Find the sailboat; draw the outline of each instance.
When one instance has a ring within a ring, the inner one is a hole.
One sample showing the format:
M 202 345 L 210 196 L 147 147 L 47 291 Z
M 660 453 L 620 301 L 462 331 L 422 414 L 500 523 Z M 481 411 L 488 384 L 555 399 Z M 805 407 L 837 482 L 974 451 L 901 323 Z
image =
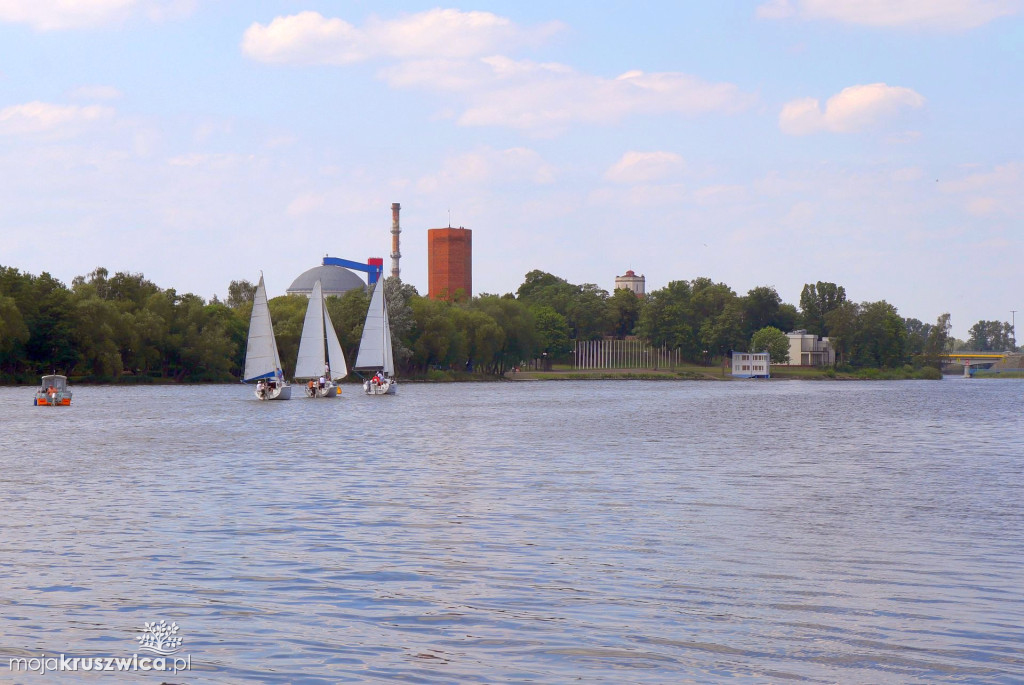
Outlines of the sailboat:
M 261 400 L 288 400 L 291 395 L 291 388 L 285 381 L 271 321 L 269 307 L 263 277 L 261 273 L 254 299 L 247 344 L 243 382 L 257 381 L 255 396 Z
M 374 287 L 364 326 L 361 340 L 354 368 L 358 370 L 371 370 L 375 372 L 373 378 L 363 381 L 364 392 L 369 395 L 396 394 L 396 381 L 394 377 L 394 365 L 391 335 L 384 292 L 384 284 L 381 279 Z
M 347 376 L 348 369 L 340 343 L 323 298 L 321 281 L 317 280 L 311 293 L 304 321 L 295 372 L 295 379 L 309 380 L 306 386 L 306 396 L 317 398 L 337 396 L 341 391 L 334 382 Z

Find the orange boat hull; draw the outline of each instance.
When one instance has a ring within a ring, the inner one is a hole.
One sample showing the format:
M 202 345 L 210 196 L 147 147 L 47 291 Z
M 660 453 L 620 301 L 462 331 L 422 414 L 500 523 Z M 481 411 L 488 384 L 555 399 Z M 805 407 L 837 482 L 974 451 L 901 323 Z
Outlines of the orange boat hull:
M 37 397 L 35 401 L 35 406 L 69 406 L 71 403 L 71 398 L 63 398 L 56 403 L 52 403 L 47 399 Z

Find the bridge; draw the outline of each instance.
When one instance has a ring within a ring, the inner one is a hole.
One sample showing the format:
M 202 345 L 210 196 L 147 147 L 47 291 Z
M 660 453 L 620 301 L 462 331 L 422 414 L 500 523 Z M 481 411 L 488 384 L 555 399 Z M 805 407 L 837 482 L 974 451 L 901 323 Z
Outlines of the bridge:
M 948 354 L 942 357 L 944 364 L 960 364 L 964 366 L 964 377 L 971 377 L 975 371 L 982 369 L 988 369 L 1001 360 L 1006 358 L 1007 353 L 981 352 L 962 351 Z
M 993 364 L 1007 357 L 1007 353 L 985 352 L 962 351 L 947 354 L 942 356 L 943 363 L 968 365 L 983 364 Z

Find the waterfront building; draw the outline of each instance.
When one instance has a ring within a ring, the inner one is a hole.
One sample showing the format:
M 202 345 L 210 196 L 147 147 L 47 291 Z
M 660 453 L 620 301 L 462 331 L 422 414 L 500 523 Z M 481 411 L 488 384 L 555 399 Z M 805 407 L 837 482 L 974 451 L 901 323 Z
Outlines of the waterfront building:
M 810 366 L 817 367 L 835 364 L 835 351 L 827 337 L 823 338 L 809 333 L 804 328 L 786 334 L 789 340 L 789 360 L 785 365 L 794 366 Z
M 732 376 L 742 378 L 770 378 L 770 358 L 767 352 L 758 353 L 734 352 L 732 356 Z

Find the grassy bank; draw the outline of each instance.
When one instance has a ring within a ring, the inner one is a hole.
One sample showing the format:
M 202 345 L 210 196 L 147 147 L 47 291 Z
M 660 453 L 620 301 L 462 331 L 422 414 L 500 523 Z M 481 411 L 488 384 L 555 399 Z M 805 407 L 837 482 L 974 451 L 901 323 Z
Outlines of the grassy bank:
M 970 377 L 974 379 L 996 379 L 1000 378 L 1007 379 L 1017 379 L 1024 378 L 1024 369 L 1020 369 L 1018 370 L 1013 370 L 993 371 L 989 370 L 976 372 Z
M 733 378 L 729 372 L 714 366 L 682 365 L 663 370 L 631 369 L 578 370 L 567 367 L 555 367 L 550 371 L 524 371 L 505 376 L 512 380 L 725 380 L 747 380 Z M 786 367 L 771 367 L 772 380 L 941 380 L 942 376 L 938 370 L 928 367 L 917 369 L 906 367 L 895 369 L 866 369 L 838 371 L 832 368 Z

